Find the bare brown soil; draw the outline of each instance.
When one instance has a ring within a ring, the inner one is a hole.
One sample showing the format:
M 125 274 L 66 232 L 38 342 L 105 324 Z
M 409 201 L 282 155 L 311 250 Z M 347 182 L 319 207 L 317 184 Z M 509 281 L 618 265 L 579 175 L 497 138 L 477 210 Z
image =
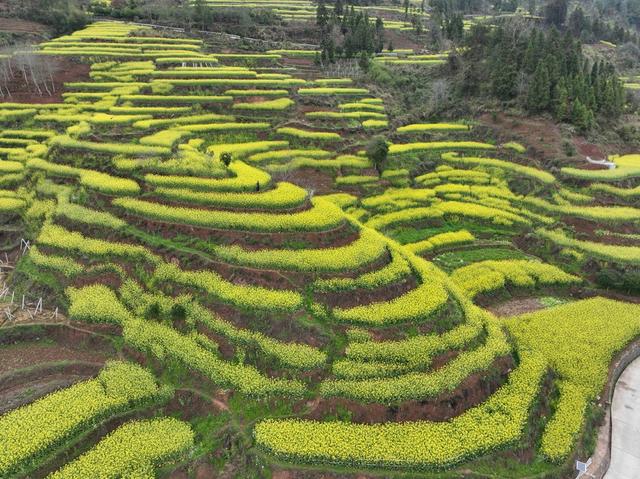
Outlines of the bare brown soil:
M 625 246 L 636 246 L 640 245 L 640 241 L 636 239 L 620 237 L 612 235 L 607 235 L 597 234 L 597 230 L 605 230 L 625 234 L 637 234 L 637 228 L 633 223 L 610 225 L 606 224 L 604 225 L 579 218 L 569 217 L 565 217 L 561 220 L 566 224 L 574 228 L 577 239 L 595 241 L 605 244 Z
M 2 387 L 0 391 L 0 414 L 32 402 L 54 391 L 67 387 L 96 375 L 103 365 L 102 363 L 74 362 L 46 365 L 23 371 L 18 371 L 2 376 Z
M 562 136 L 559 127 L 550 120 L 543 118 L 527 118 L 511 115 L 504 113 L 497 113 L 494 121 L 493 114 L 484 114 L 478 119 L 484 124 L 494 129 L 500 141 L 519 141 L 530 148 L 534 156 L 539 159 L 550 158 L 555 158 L 563 156 L 562 149 Z
M 52 67 L 55 71 L 53 82 L 53 88 L 50 96 L 43 90 L 42 94 L 38 94 L 37 89 L 29 82 L 25 82 L 24 78 L 21 73 L 15 72 L 14 79 L 9 85 L 9 89 L 11 93 L 11 97 L 3 97 L 4 101 L 39 104 L 58 103 L 62 103 L 62 94 L 64 91 L 64 83 L 68 82 L 85 81 L 89 79 L 89 65 L 77 62 L 65 57 L 47 57 L 45 60 L 51 62 Z
M 47 31 L 47 27 L 39 23 L 20 19 L 14 17 L 12 18 L 0 17 L 0 32 L 21 33 L 38 34 L 42 35 Z
M 575 146 L 578 153 L 583 156 L 588 157 L 594 160 L 602 160 L 607 158 L 607 154 L 597 145 L 588 142 L 585 138 L 581 137 L 577 137 L 573 139 L 573 143 Z
M 417 282 L 414 276 L 409 276 L 406 280 L 379 288 L 369 290 L 361 289 L 352 291 L 319 294 L 315 297 L 322 303 L 331 305 L 332 307 L 349 308 L 361 305 L 367 305 L 373 303 L 390 301 L 401 296 L 417 287 Z
M 327 194 L 335 192 L 333 175 L 311 168 L 300 168 L 281 175 L 277 175 L 279 180 L 290 182 L 308 190 L 312 190 L 317 194 Z
M 74 349 L 68 346 L 56 344 L 22 343 L 15 346 L 0 348 L 0 374 L 17 369 L 25 368 L 44 363 L 63 361 L 80 361 L 98 363 L 104 363 L 109 357 L 102 352 L 95 350 Z
M 30 402 L 53 391 L 70 385 L 94 375 L 108 359 L 115 356 L 115 352 L 109 342 L 102 336 L 89 329 L 76 328 L 67 324 L 49 324 L 41 324 L 38 328 L 26 327 L 3 328 L 0 332 L 0 413 Z M 103 327 L 95 329 L 106 331 Z
M 254 314 L 242 311 L 225 304 L 216 304 L 214 308 L 216 313 L 221 317 L 237 327 L 259 331 L 263 334 L 278 340 L 289 342 L 293 341 L 319 348 L 326 346 L 326 338 L 315 331 L 313 327 L 304 325 L 298 319 L 306 314 L 302 312 L 295 313 L 278 317 L 274 315 L 258 317 Z
M 536 311 L 545 308 L 538 298 L 516 298 L 488 307 L 489 311 L 499 317 L 510 317 Z
M 395 30 L 389 29 L 385 29 L 385 43 L 384 47 L 386 49 L 390 41 L 392 43 L 395 50 L 402 49 L 411 49 L 415 51 L 421 51 L 424 47 L 419 43 L 418 43 L 409 36 L 401 33 Z

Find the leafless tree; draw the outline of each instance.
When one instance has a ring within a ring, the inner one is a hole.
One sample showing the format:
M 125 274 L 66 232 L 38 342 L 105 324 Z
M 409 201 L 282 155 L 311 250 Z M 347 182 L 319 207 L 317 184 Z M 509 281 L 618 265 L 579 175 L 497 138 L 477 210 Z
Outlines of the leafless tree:
M 52 95 L 55 91 L 54 75 L 57 68 L 53 60 L 46 56 L 37 54 L 31 47 L 25 47 L 16 52 L 13 57 L 18 75 L 21 75 L 26 85 L 31 85 L 39 95 L 47 94 Z
M 0 51 L 0 97 L 4 97 L 6 96 L 11 97 L 11 93 L 9 87 L 11 81 L 14 75 L 13 72 L 11 54 L 5 48 Z
M 445 107 L 449 100 L 449 82 L 445 79 L 438 79 L 433 81 L 431 88 L 430 105 L 430 109 L 433 113 L 439 111 Z

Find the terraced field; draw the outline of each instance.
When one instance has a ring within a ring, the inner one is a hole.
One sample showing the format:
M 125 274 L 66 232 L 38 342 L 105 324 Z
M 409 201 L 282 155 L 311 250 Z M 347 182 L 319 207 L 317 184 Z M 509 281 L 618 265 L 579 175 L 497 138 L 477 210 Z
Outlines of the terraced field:
M 301 51 L 233 52 L 206 51 L 201 40 L 123 23 L 96 22 L 85 29 L 40 45 L 40 55 L 65 56 L 90 64 L 90 79 L 66 84 L 62 103 L 30 104 L 4 102 L 0 107 L 0 217 L 3 225 L 0 348 L 0 413 L 0 477 L 373 477 L 406 472 L 428 477 L 570 477 L 574 459 L 590 455 L 610 362 L 640 335 L 640 309 L 633 296 L 615 298 L 597 287 L 597 268 L 636 268 L 640 262 L 639 154 L 611 157 L 616 169 L 542 169 L 519 141 L 499 142 L 475 121 L 401 124 L 386 110 L 385 97 L 348 78 L 323 78 L 314 70 L 300 71 L 287 62 Z M 389 138 L 388 160 L 379 175 L 365 151 L 373 131 Z M 443 57 L 406 53 L 405 58 L 381 56 L 375 61 L 437 64 Z M 310 2 L 277 1 L 281 14 L 308 16 Z M 508 303 L 509 317 L 493 314 Z

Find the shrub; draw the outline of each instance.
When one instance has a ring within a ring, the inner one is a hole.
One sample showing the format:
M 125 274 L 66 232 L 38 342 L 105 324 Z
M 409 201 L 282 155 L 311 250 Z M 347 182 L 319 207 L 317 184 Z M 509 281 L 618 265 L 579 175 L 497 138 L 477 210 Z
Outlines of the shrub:
M 389 151 L 389 147 L 384 137 L 380 136 L 376 136 L 371 139 L 367 145 L 366 154 L 367 157 L 378 173 L 378 175 L 381 175 L 387 161 Z

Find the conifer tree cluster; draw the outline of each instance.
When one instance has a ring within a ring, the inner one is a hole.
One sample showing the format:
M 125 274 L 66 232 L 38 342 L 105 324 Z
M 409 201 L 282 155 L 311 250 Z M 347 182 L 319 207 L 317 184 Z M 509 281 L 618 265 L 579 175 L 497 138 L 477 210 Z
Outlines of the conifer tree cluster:
M 640 37 L 636 31 L 629 28 L 625 28 L 622 24 L 610 21 L 606 16 L 592 15 L 587 15 L 581 6 L 577 6 L 568 17 L 566 22 L 566 26 L 576 38 L 580 38 L 584 42 L 588 42 L 592 43 L 601 40 L 612 42 L 616 44 L 631 43 L 640 44 Z M 627 20 L 631 23 L 632 17 L 626 17 Z
M 622 114 L 625 100 L 624 89 L 612 65 L 601 61 L 592 62 L 583 55 L 581 44 L 568 31 L 562 36 L 554 27 L 549 30 L 533 29 L 528 33 L 517 33 L 505 26 L 490 30 L 480 26 L 473 28 L 467 39 L 466 57 L 480 72 L 473 72 L 473 81 L 487 80 L 492 94 L 503 101 L 515 100 L 532 113 L 550 112 L 556 119 L 572 123 L 584 130 L 591 128 L 598 117 L 617 118 Z
M 320 52 L 315 61 L 324 63 L 333 62 L 338 58 L 352 58 L 356 57 L 365 58 L 382 51 L 384 43 L 384 22 L 379 16 L 373 23 L 367 12 L 355 11 L 353 4 L 350 8 L 343 4 L 342 0 L 336 0 L 334 8 L 330 10 L 326 5 L 324 0 L 320 0 L 317 7 L 316 22 L 320 30 Z

